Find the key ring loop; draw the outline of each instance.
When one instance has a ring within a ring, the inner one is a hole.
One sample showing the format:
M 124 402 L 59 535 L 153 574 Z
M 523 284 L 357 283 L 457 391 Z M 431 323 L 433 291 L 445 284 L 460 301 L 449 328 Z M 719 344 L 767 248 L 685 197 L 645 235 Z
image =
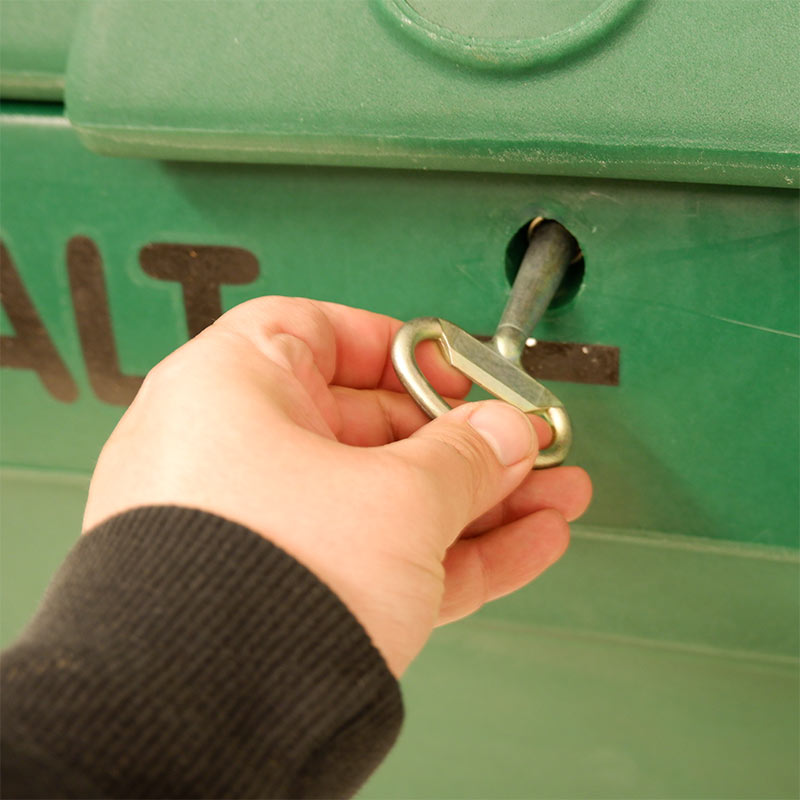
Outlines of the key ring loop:
M 451 323 L 436 317 L 421 317 L 405 323 L 397 333 L 392 345 L 391 356 L 397 374 L 404 387 L 426 413 L 433 419 L 452 409 L 433 388 L 420 370 L 415 357 L 416 347 L 423 341 L 432 340 L 437 342 L 446 360 L 453 366 L 494 396 L 515 406 L 526 413 L 534 413 L 544 418 L 552 430 L 553 438 L 549 447 L 539 452 L 534 464 L 535 469 L 557 466 L 564 461 L 572 443 L 572 431 L 569 417 L 558 399 L 517 365 L 506 359 L 488 345 L 479 341 Z M 480 367 L 480 361 L 490 361 L 491 370 Z

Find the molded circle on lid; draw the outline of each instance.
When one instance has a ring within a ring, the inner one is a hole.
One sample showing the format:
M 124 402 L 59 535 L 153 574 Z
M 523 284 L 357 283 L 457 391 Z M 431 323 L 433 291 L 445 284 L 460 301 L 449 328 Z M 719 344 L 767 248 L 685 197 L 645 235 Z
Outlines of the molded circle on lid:
M 376 0 L 379 7 L 387 12 L 404 33 L 429 49 L 460 63 L 484 69 L 503 70 L 517 69 L 551 63 L 588 47 L 612 32 L 641 0 Z

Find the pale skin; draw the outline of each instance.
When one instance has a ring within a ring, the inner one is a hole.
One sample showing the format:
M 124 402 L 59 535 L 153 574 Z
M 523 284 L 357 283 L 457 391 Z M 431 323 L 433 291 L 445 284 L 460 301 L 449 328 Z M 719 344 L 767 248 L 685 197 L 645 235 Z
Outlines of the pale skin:
M 564 553 L 569 539 L 568 522 L 581 515 L 591 499 L 591 484 L 584 470 L 573 466 L 533 472 L 539 437 L 546 446 L 548 427 L 499 401 L 460 404 L 451 412 L 431 422 L 402 389 L 388 357 L 391 340 L 401 323 L 388 317 L 339 305 L 294 298 L 265 297 L 239 305 L 154 368 L 103 449 L 92 479 L 84 520 L 84 532 L 113 515 L 141 505 L 166 504 L 199 508 L 242 524 L 287 551 L 328 585 L 361 623 L 393 673 L 399 678 L 438 625 L 469 615 L 490 600 L 512 592 L 534 579 Z M 438 392 L 456 402 L 467 393 L 470 383 L 447 364 L 429 342 L 418 349 L 419 364 Z

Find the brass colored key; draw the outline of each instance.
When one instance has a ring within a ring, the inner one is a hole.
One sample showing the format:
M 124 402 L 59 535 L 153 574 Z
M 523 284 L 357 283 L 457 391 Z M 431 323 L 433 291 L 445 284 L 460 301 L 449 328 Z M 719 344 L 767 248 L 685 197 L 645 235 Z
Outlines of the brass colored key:
M 430 385 L 418 367 L 414 354 L 418 344 L 426 340 L 437 341 L 447 361 L 471 380 L 496 397 L 510 403 L 525 412 L 542 416 L 552 428 L 553 436 L 550 446 L 538 454 L 534 468 L 554 467 L 564 461 L 572 442 L 571 424 L 563 405 L 551 392 L 528 374 L 520 362 L 526 340 L 550 303 L 564 276 L 574 253 L 574 238 L 557 222 L 535 220 L 528 232 L 535 231 L 520 267 L 510 296 L 495 334 L 490 342 L 481 342 L 454 324 L 440 318 L 424 317 L 408 321 L 398 332 L 392 345 L 392 360 L 398 376 L 406 389 L 426 413 L 433 418 L 450 411 L 450 407 Z

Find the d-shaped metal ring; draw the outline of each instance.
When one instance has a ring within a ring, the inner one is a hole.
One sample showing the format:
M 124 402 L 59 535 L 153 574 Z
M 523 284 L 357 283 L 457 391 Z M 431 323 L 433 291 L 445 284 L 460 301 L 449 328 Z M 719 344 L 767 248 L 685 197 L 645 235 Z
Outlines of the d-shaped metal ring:
M 398 331 L 393 342 L 391 354 L 395 369 L 402 384 L 424 411 L 433 419 L 452 409 L 431 386 L 419 368 L 415 358 L 416 347 L 423 341 L 433 340 L 438 343 L 446 360 L 471 380 L 499 399 L 510 403 L 526 413 L 534 413 L 544 418 L 552 430 L 553 438 L 549 447 L 539 453 L 534 464 L 535 469 L 557 466 L 564 461 L 572 443 L 572 431 L 569 418 L 560 401 L 519 366 L 501 355 L 489 345 L 479 341 L 458 327 L 445 320 L 431 317 L 424 317 L 409 321 Z

